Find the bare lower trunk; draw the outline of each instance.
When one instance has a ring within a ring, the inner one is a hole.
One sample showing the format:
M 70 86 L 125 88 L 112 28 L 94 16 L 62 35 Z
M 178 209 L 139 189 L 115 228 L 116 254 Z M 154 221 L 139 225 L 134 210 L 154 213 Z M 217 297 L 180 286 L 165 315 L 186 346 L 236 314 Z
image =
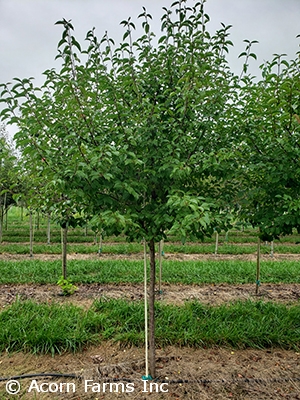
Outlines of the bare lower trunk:
M 7 192 L 5 192 L 4 197 L 4 207 L 5 223 L 5 229 L 7 232 L 8 228 L 8 214 L 7 199 Z
M 48 214 L 47 221 L 47 245 L 50 245 L 51 243 L 51 218 L 50 214 Z
M 64 279 L 67 279 L 67 235 L 68 229 L 67 224 L 65 227 L 61 229 L 62 250 L 62 275 Z
M 162 294 L 161 283 L 162 285 L 162 262 L 163 248 L 163 244 L 164 244 L 163 240 L 160 240 L 159 244 L 159 248 L 158 252 L 159 256 L 159 286 L 158 291 L 159 289 L 159 294 Z
M 33 224 L 33 219 L 31 210 L 29 214 L 30 224 L 30 257 L 33 257 L 33 239 L 34 235 Z
M 155 253 L 155 244 L 153 239 L 149 241 L 150 259 L 150 276 L 149 299 L 149 362 L 150 374 L 153 379 L 156 375 L 155 360 L 155 280 L 156 276 Z
M 4 214 L 4 206 L 2 205 L 0 205 L 0 243 L 2 243 L 3 228 Z
M 259 291 L 260 281 L 260 238 L 258 238 L 257 253 L 257 261 L 256 278 L 256 295 L 257 295 Z
M 40 215 L 39 210 L 36 214 L 36 229 L 39 230 L 40 228 Z
M 216 230 L 216 234 L 215 247 L 215 253 L 213 254 L 217 255 L 218 253 L 219 236 L 218 230 L 217 232 Z

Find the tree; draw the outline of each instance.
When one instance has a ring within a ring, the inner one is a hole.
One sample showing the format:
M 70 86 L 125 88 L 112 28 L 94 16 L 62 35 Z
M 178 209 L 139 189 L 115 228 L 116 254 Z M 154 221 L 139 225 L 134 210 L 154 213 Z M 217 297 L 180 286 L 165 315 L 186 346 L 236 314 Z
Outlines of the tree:
M 12 88 L 5 84 L 2 93 L 9 107 L 1 113 L 21 128 L 14 138 L 33 163 L 42 165 L 43 176 L 60 187 L 62 193 L 70 197 L 78 212 L 94 216 L 94 221 L 109 234 L 125 233 L 129 240 L 146 239 L 150 255 L 149 322 L 150 375 L 155 376 L 155 244 L 165 237 L 167 231 L 179 233 L 184 238 L 190 235 L 201 239 L 213 233 L 214 227 L 221 229 L 228 224 L 225 210 L 234 187 L 229 182 L 234 176 L 237 162 L 234 156 L 235 140 L 229 121 L 235 114 L 237 78 L 230 72 L 226 55 L 232 43 L 229 39 L 229 27 L 222 24 L 221 29 L 212 35 L 205 27 L 210 18 L 204 11 L 204 0 L 190 7 L 187 1 L 175 1 L 170 10 L 163 8 L 162 33 L 157 42 L 150 28 L 151 16 L 144 7 L 141 16 L 144 33 L 138 39 L 134 39 L 135 26 L 130 18 L 121 22 L 125 29 L 122 43 L 117 48 L 107 34 L 99 41 L 93 30 L 87 33 L 88 48 L 84 51 L 73 35 L 73 26 L 69 20 L 57 21 L 64 29 L 58 46 L 62 67 L 60 71 L 47 70 L 45 84 L 40 88 L 35 88 L 31 79 L 16 79 Z M 21 103 L 16 103 L 19 96 L 23 98 Z
M 248 187 L 243 204 L 244 208 L 244 215 L 248 221 L 259 228 L 261 239 L 270 241 L 282 235 L 291 234 L 295 227 L 300 232 L 300 189 L 299 185 L 300 171 L 299 165 L 300 145 L 299 139 L 300 129 L 300 116 L 299 97 L 300 93 L 299 56 L 289 62 L 284 59 L 284 55 L 275 55 L 273 60 L 262 65 L 262 79 L 258 82 L 249 82 L 244 88 L 245 99 L 243 132 L 243 151 L 244 169 L 243 174 L 248 178 Z
M 4 217 L 7 213 L 9 208 L 14 202 L 13 195 L 17 185 L 17 178 L 18 176 L 16 172 L 16 157 L 14 153 L 14 149 L 11 142 L 10 142 L 4 126 L 0 126 L 0 244 L 2 241 L 2 237 Z

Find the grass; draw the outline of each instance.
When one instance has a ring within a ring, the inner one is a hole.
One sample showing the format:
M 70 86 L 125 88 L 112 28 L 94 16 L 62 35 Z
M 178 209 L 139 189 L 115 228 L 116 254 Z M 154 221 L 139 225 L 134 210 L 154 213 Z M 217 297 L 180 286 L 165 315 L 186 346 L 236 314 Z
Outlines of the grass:
M 74 305 L 40 304 L 30 301 L 17 301 L 0 313 L 0 351 L 24 351 L 38 353 L 52 353 L 81 350 L 90 344 L 94 344 L 108 340 L 113 340 L 125 345 L 142 345 L 144 341 L 144 306 L 142 302 L 127 302 L 123 300 L 97 300 L 88 311 Z M 187 302 L 182 307 L 162 304 L 156 304 L 156 342 L 157 346 L 173 345 L 198 347 L 227 346 L 238 348 L 269 348 L 273 346 L 289 349 L 299 349 L 300 343 L 300 306 L 289 306 L 259 301 L 239 301 L 229 305 L 215 306 L 205 306 L 198 302 Z
M 76 351 L 82 349 L 84 345 L 93 341 L 93 334 L 87 320 L 89 314 L 85 313 L 82 309 L 71 304 L 65 305 L 57 305 L 37 304 L 31 301 L 20 302 L 16 301 L 15 303 L 0 314 L 0 351 L 27 351 L 35 353 L 59 353 L 65 351 Z
M 215 244 L 194 244 L 190 243 L 185 245 L 165 243 L 164 248 L 165 254 L 169 253 L 188 254 L 214 254 L 215 250 Z M 138 243 L 108 243 L 103 242 L 102 249 L 102 254 L 135 254 L 143 252 L 143 246 Z M 220 244 L 218 250 L 218 254 L 229 254 L 233 255 L 244 254 L 256 254 L 257 245 L 233 244 Z M 87 243 L 78 243 L 69 243 L 67 247 L 70 254 L 97 254 L 99 248 L 99 244 L 95 244 L 91 242 Z M 13 254 L 29 254 L 29 243 L 15 243 L 4 243 L 0 245 L 0 254 L 8 253 Z M 33 248 L 33 254 L 61 254 L 61 244 L 52 244 L 50 245 L 38 243 L 34 243 Z M 300 254 L 300 246 L 294 245 L 283 244 L 274 246 L 274 252 L 282 254 Z M 261 254 L 270 254 L 270 245 L 261 245 Z
M 190 284 L 221 283 L 234 284 L 255 283 L 256 262 L 235 260 L 211 261 L 173 261 L 164 260 L 162 278 L 164 283 L 181 284 Z M 74 284 L 103 283 L 111 283 L 115 284 L 128 283 L 143 283 L 143 261 L 121 260 L 100 260 L 70 260 L 67 267 L 68 277 Z M 0 284 L 39 283 L 37 284 L 56 283 L 61 275 L 61 261 L 44 261 L 32 259 L 20 261 L 6 261 L 0 260 Z M 261 283 L 300 283 L 300 278 L 298 262 L 290 261 L 261 261 Z

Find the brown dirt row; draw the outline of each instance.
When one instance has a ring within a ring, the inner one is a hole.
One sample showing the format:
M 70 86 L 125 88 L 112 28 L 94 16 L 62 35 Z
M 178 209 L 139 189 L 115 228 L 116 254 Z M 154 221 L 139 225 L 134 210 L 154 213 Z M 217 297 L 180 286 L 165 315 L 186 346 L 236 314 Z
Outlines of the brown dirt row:
M 166 253 L 163 259 L 166 260 L 177 260 L 181 261 L 196 260 L 229 260 L 252 261 L 256 261 L 256 254 L 239 254 L 235 255 L 227 254 L 200 254 Z M 102 253 L 101 256 L 94 253 L 86 254 L 71 253 L 67 255 L 68 260 L 91 260 L 104 259 L 102 260 L 113 259 L 139 260 L 143 259 L 143 253 L 125 254 L 120 254 Z M 275 253 L 273 257 L 267 254 L 261 254 L 261 260 L 264 261 L 269 260 L 276 261 L 289 260 L 300 261 L 300 254 L 283 254 Z M 27 260 L 30 259 L 29 254 L 13 254 L 3 252 L 5 253 L 0 253 L 0 260 L 15 261 Z M 61 254 L 34 254 L 33 259 L 46 261 L 61 260 Z
M 170 383 L 162 387 L 157 386 L 157 393 L 153 388 L 153 393 L 143 391 L 142 377 L 145 373 L 144 352 L 143 348 L 122 348 L 115 344 L 107 343 L 100 346 L 86 349 L 83 353 L 55 355 L 54 357 L 19 353 L 10 355 L 4 354 L 0 355 L 1 377 L 10 377 L 17 374 L 43 373 L 47 372 L 58 373 L 75 373 L 81 376 L 81 380 L 70 378 L 53 378 L 39 377 L 21 380 L 21 391 L 19 395 L 11 396 L 5 394 L 5 382 L 0 382 L 0 398 L 5 400 L 18 399 L 71 399 L 75 400 L 100 399 L 186 399 L 205 400 L 232 399 L 247 400 L 288 399 L 300 399 L 300 356 L 298 352 L 277 349 L 263 350 L 238 350 L 214 348 L 210 349 L 197 349 L 169 347 L 157 350 L 156 358 L 157 362 L 157 379 Z M 49 393 L 38 393 L 34 390 L 28 394 L 28 390 L 33 379 L 39 384 L 44 383 L 73 383 L 76 391 Z M 126 385 L 130 381 L 134 386 L 134 391 L 130 393 L 121 393 L 121 385 L 117 394 L 114 387 L 110 388 L 103 394 L 103 384 L 108 377 Z M 99 392 L 93 393 L 91 387 L 85 387 L 85 381 L 89 381 Z M 160 389 L 169 391 L 164 393 Z
M 218 305 L 223 303 L 237 300 L 260 299 L 285 303 L 298 302 L 300 297 L 300 284 L 263 284 L 260 288 L 259 294 L 255 295 L 255 284 L 250 284 L 228 285 L 229 284 L 189 285 L 168 285 L 164 284 L 161 288 L 163 292 L 156 295 L 157 300 L 170 304 L 182 305 L 186 300 L 198 300 L 205 304 Z M 95 283 L 78 285 L 78 289 L 71 297 L 61 296 L 61 290 L 57 285 L 21 284 L 17 285 L 13 284 L 0 285 L 0 307 L 2 308 L 14 302 L 17 298 L 22 300 L 29 299 L 37 301 L 67 303 L 71 302 L 87 308 L 90 307 L 95 299 L 106 298 L 133 300 L 141 300 L 143 297 L 143 286 L 140 284 L 126 284 L 116 285 Z

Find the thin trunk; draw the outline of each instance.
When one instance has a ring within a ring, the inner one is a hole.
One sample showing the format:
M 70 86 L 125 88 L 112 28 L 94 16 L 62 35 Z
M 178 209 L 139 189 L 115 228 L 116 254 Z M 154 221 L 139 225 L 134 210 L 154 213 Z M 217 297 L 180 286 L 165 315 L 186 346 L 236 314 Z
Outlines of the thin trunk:
M 31 210 L 29 214 L 30 230 L 30 257 L 33 257 L 33 241 L 34 237 L 33 220 L 32 213 Z
M 145 328 L 145 377 L 142 379 L 148 380 L 149 378 L 149 366 L 148 361 L 149 363 L 148 350 L 148 305 L 147 284 L 147 255 L 146 246 L 146 242 L 144 239 L 144 308 Z
M 150 253 L 150 274 L 149 297 L 149 360 L 150 374 L 153 379 L 156 377 L 155 358 L 155 280 L 156 276 L 155 253 L 155 243 L 153 239 L 148 242 Z
M 5 223 L 4 225 L 5 227 L 6 232 L 8 229 L 8 215 L 7 200 L 7 192 L 5 192 L 4 197 L 4 207 Z
M 36 222 L 36 229 L 39 230 L 40 228 L 40 215 L 39 210 L 36 215 L 36 219 L 37 217 Z
M 229 231 L 226 231 L 225 238 L 225 242 L 228 243 L 229 237 L 228 239 L 229 234 Z
M 101 256 L 102 252 L 102 243 L 103 237 L 102 239 L 102 234 L 100 234 L 99 239 L 99 244 L 98 253 L 99 257 Z
M 21 206 L 21 222 L 23 222 L 24 214 L 24 208 L 25 207 Z
M 258 295 L 260 283 L 260 238 L 258 238 L 257 253 L 257 261 L 256 278 L 256 292 L 255 290 L 256 295 Z
M 218 230 L 217 232 L 216 230 L 216 234 L 215 247 L 215 253 L 213 254 L 217 255 L 218 253 L 219 236 Z
M 50 245 L 51 243 L 51 218 L 50 214 L 48 214 L 47 221 L 47 245 Z
M 271 241 L 271 249 L 270 256 L 273 257 L 274 255 L 274 241 Z
M 2 243 L 3 233 L 3 229 L 4 213 L 4 207 L 1 203 L 0 205 L 0 243 Z
M 161 295 L 162 291 L 161 287 L 162 277 L 162 263 L 163 247 L 164 242 L 162 239 L 159 243 L 159 274 L 159 292 Z
M 63 228 L 61 228 L 61 233 L 62 251 L 62 275 L 64 279 L 67 279 L 67 237 L 68 227 L 67 225 Z

